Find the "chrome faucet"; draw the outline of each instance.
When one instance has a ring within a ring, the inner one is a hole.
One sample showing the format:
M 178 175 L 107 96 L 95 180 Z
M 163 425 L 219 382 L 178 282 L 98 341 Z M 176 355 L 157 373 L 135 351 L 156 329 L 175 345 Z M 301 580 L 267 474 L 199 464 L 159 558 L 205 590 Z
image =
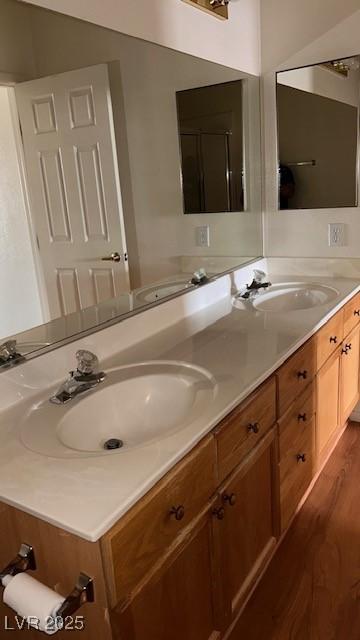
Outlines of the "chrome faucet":
M 77 366 L 76 371 L 71 371 L 70 376 L 60 387 L 53 397 L 50 398 L 50 402 L 54 404 L 65 404 L 81 394 L 94 388 L 106 379 L 106 374 L 102 371 L 98 371 L 99 363 L 97 356 L 89 351 L 84 350 L 80 350 L 76 352 Z
M 209 280 L 205 269 L 203 268 L 199 268 L 199 269 L 195 271 L 190 282 L 191 284 L 195 285 L 206 284 Z
M 267 288 L 271 286 L 271 282 L 265 282 L 266 274 L 263 270 L 254 269 L 253 274 L 253 279 L 250 285 L 246 285 L 246 291 L 240 297 L 247 299 L 253 294 L 263 288 Z
M 9 340 L 4 343 L 0 345 L 0 366 L 11 366 L 11 365 L 25 360 L 24 356 L 17 352 L 17 345 L 16 340 Z

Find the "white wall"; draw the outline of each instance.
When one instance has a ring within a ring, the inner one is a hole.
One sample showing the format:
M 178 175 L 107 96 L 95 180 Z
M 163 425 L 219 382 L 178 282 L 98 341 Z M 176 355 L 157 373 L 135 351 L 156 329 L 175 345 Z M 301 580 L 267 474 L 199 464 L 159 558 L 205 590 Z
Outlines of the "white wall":
M 231 18 L 227 21 L 222 21 L 178 0 L 33 0 L 33 4 L 74 16 L 109 28 L 222 64 L 253 74 L 260 74 L 260 0 L 243 0 L 232 2 L 229 10 Z
M 1 303 L 0 326 L 0 340 L 10 335 L 24 330 L 43 322 L 37 284 L 30 236 L 22 192 L 18 163 L 16 143 L 13 128 L 10 100 L 11 89 L 0 87 L 0 240 L 0 297 Z
M 264 219 L 265 251 L 267 255 L 282 256 L 356 257 L 360 255 L 360 207 L 352 208 L 277 212 L 277 149 L 275 72 L 300 66 L 360 54 L 360 13 L 358 0 L 344 0 L 340 3 L 336 0 L 304 0 L 300 3 L 296 0 L 262 0 L 262 66 L 264 71 L 263 84 L 263 149 L 265 170 L 264 177 L 265 188 L 264 197 L 265 214 Z M 328 226 L 329 222 L 342 222 L 346 224 L 346 247 L 328 247 Z

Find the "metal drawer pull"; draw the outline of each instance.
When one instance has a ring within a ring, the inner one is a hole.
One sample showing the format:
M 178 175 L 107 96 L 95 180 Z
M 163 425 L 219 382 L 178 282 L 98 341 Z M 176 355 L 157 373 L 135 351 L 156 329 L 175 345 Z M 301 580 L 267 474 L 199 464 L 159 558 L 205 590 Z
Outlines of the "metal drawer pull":
M 300 378 L 307 379 L 308 375 L 308 374 L 307 370 L 302 370 L 304 371 L 299 371 L 297 374 L 297 376 L 300 380 Z
M 306 422 L 307 418 L 307 414 L 305 413 L 301 414 L 299 414 L 298 417 L 298 421 L 301 421 Z
M 337 342 L 337 336 L 333 336 L 331 337 L 330 338 L 330 343 L 332 343 L 336 344 Z
M 236 494 L 234 493 L 230 493 L 232 494 L 224 494 L 223 497 L 223 501 L 227 503 L 231 506 L 234 506 L 236 502 Z
M 297 454 L 297 461 L 300 462 L 300 461 L 302 462 L 306 462 L 306 454 L 299 454 L 301 453 Z
M 183 505 L 176 506 L 178 507 L 173 506 L 170 511 L 170 515 L 173 515 L 175 518 L 175 520 L 180 521 L 184 518 L 185 514 L 185 509 Z
M 250 423 L 248 426 L 248 430 L 249 432 L 253 432 L 255 434 L 259 433 L 259 429 L 260 427 L 259 423 L 255 422 L 256 423 Z
M 356 316 L 360 316 L 360 309 L 356 309 L 358 310 L 354 310 L 354 315 Z
M 348 349 L 345 345 L 344 349 L 343 347 L 341 351 L 342 354 L 347 355 L 348 353 Z
M 351 350 L 352 348 L 352 343 L 349 343 L 345 345 L 345 347 L 347 350 Z
M 215 508 L 212 513 L 218 520 L 223 520 L 225 516 L 225 511 L 224 507 L 218 507 L 220 508 Z

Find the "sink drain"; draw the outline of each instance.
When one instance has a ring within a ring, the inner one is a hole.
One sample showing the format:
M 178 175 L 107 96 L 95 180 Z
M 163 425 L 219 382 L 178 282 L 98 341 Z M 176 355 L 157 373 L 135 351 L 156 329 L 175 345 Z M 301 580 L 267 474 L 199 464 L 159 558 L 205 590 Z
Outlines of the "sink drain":
M 121 439 L 113 438 L 108 440 L 104 443 L 104 449 L 107 450 L 114 450 L 122 448 L 124 445 L 123 441 Z

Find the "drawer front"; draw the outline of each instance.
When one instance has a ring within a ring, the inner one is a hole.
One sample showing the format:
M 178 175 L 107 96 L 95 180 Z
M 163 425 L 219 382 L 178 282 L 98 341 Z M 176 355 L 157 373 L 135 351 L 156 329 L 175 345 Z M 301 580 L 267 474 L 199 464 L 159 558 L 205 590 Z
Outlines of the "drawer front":
M 289 523 L 312 480 L 316 472 L 315 465 L 315 417 L 314 415 L 308 427 L 304 432 L 303 436 L 296 446 L 293 447 L 281 461 L 279 466 L 280 472 L 280 499 L 281 521 L 281 528 L 282 532 L 288 527 Z M 304 455 L 304 459 L 298 457 Z
M 262 438 L 276 421 L 276 378 L 271 378 L 225 419 L 215 430 L 217 449 L 219 480 L 224 480 L 235 467 Z
M 120 602 L 124 602 L 162 556 L 178 535 L 186 527 L 205 505 L 217 488 L 215 438 L 211 435 L 204 440 L 139 502 L 102 538 L 101 544 L 112 608 Z
M 304 432 L 308 429 L 316 410 L 316 385 L 314 380 L 304 391 L 291 406 L 283 417 L 279 422 L 279 455 L 281 461 L 294 447 L 296 448 L 301 442 L 304 436 Z
M 316 371 L 316 343 L 312 338 L 292 356 L 279 370 L 277 374 L 278 380 L 278 415 L 281 417 L 290 406 L 295 399 L 299 396 L 314 378 Z
M 344 329 L 344 337 L 346 337 L 358 323 L 360 320 L 360 293 L 358 293 L 346 304 L 343 311 Z
M 316 336 L 317 348 L 317 369 L 320 369 L 326 361 L 336 349 L 342 341 L 344 334 L 343 313 L 343 309 L 327 322 L 319 331 Z

